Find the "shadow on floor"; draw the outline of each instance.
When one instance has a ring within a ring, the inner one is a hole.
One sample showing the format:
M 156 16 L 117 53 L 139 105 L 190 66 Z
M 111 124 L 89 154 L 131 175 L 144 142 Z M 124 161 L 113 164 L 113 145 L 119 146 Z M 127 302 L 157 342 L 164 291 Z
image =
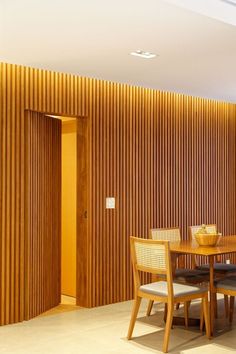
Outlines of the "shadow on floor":
M 182 326 L 174 326 L 170 334 L 169 351 L 176 354 L 204 352 L 208 351 L 210 346 L 211 348 L 210 352 L 222 353 L 236 353 L 236 337 L 234 346 L 223 337 L 223 343 L 216 343 L 221 341 L 221 336 L 224 334 L 230 333 L 235 326 L 236 323 L 235 318 L 232 326 L 229 322 L 227 318 L 225 318 L 224 307 L 224 299 L 218 299 L 218 317 L 215 321 L 215 331 L 214 336 L 210 341 L 205 335 L 205 333 L 201 333 L 199 327 L 192 327 L 186 328 Z M 153 351 L 162 351 L 165 325 L 163 318 L 163 304 L 155 304 L 151 316 L 138 317 L 137 321 L 149 326 L 152 333 L 141 335 L 132 339 L 132 342 L 140 346 L 145 347 Z M 194 302 L 191 304 L 189 316 L 195 318 L 199 318 L 200 310 L 200 302 Z M 179 316 L 183 316 L 183 306 L 181 306 L 179 310 L 175 310 L 175 315 Z M 153 330 L 154 327 L 158 328 L 154 333 Z M 135 336 L 135 329 L 134 334 Z

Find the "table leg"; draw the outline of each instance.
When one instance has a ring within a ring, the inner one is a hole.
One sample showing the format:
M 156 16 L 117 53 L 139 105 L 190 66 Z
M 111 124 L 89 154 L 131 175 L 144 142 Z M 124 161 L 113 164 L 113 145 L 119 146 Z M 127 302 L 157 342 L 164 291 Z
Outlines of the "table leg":
M 176 266 L 177 260 L 179 256 L 178 254 L 173 254 L 172 252 L 171 257 L 172 274 L 174 279 L 176 268 Z
M 210 329 L 211 335 L 213 335 L 214 327 L 215 308 L 216 305 L 215 302 L 214 283 L 214 256 L 210 256 L 209 258 L 210 270 L 210 282 L 209 286 L 210 298 Z

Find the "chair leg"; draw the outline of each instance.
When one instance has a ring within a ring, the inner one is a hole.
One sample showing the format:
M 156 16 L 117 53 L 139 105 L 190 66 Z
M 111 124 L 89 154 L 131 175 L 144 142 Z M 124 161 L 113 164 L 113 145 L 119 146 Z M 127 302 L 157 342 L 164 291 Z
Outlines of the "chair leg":
M 152 309 L 154 301 L 153 300 L 149 300 L 148 306 L 146 314 L 148 316 L 150 316 Z
M 173 317 L 174 305 L 175 304 L 169 303 L 168 306 L 167 318 L 166 322 L 164 338 L 163 347 L 163 352 L 166 353 L 168 352 L 168 348 L 170 332 L 172 324 Z
M 137 316 L 141 302 L 142 297 L 137 297 L 134 301 L 134 303 L 131 316 L 130 323 L 128 331 L 127 340 L 131 339 L 133 331 Z
M 234 308 L 234 304 L 235 298 L 234 296 L 230 296 L 230 304 L 229 319 L 229 320 L 231 324 L 233 320 Z
M 184 315 L 185 323 L 185 327 L 188 328 L 188 324 L 189 310 L 189 302 L 184 302 Z
M 203 303 L 203 299 L 202 301 L 200 311 L 201 311 L 200 314 L 200 331 L 203 332 L 204 324 L 204 318 Z
M 165 323 L 167 319 L 167 315 L 168 307 L 167 303 L 165 303 L 164 310 L 164 321 Z
M 229 315 L 229 311 L 228 296 L 226 295 L 224 295 L 224 301 L 225 313 L 226 319 Z
M 215 318 L 218 318 L 218 314 L 217 299 L 217 293 L 214 293 L 214 312 Z
M 204 317 L 206 332 L 207 337 L 209 338 L 211 337 L 210 322 L 209 314 L 208 297 L 206 296 L 202 298 L 203 309 Z

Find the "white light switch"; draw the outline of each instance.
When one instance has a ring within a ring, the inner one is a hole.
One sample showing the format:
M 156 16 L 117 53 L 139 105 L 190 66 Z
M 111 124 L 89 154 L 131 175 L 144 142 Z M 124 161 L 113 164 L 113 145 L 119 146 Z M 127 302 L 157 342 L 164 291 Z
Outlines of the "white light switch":
M 107 197 L 106 200 L 106 209 L 115 209 L 115 198 L 113 197 Z

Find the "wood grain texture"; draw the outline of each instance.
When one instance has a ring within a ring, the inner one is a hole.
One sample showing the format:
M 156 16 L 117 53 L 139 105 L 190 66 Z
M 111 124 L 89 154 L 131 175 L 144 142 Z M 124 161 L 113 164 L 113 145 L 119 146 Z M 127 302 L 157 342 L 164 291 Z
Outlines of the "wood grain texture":
M 84 259 L 82 279 L 87 279 L 79 285 L 87 306 L 96 306 L 129 299 L 133 296 L 129 243 L 129 235 L 147 237 L 150 228 L 180 226 L 183 238 L 187 239 L 187 229 L 188 225 L 216 223 L 219 231 L 225 234 L 236 234 L 236 220 L 234 214 L 236 203 L 235 187 L 236 180 L 235 147 L 236 141 L 236 105 L 124 85 L 1 63 L 0 75 L 1 81 L 1 125 L 1 158 L 0 190 L 1 212 L 1 301 L 1 323 L 15 322 L 24 319 L 24 259 L 25 211 L 24 190 L 25 186 L 24 165 L 25 144 L 24 139 L 25 130 L 23 117 L 26 109 L 69 116 L 86 117 L 89 131 L 89 162 L 88 233 L 82 243 L 83 251 L 88 257 Z M 114 196 L 116 200 L 116 210 L 105 210 L 105 196 Z M 185 266 L 190 267 L 191 261 L 187 258 Z
M 90 296 L 91 289 L 90 276 L 91 272 L 90 233 L 89 223 L 90 217 L 90 193 L 89 189 L 90 183 L 90 167 L 89 160 L 90 162 L 89 147 L 89 130 L 87 118 L 78 118 L 77 121 L 77 195 L 76 218 L 77 222 L 76 229 L 77 233 L 76 248 L 76 302 L 78 306 L 91 307 L 91 294 Z
M 27 201 L 25 188 L 27 187 L 26 142 L 25 116 L 26 110 L 69 116 L 86 116 L 86 106 L 88 106 L 88 79 L 80 78 L 70 75 L 49 72 L 2 63 L 0 67 L 0 265 L 0 325 L 18 322 L 27 318 L 28 299 L 27 294 L 27 280 L 28 259 L 26 245 L 28 228 Z
M 24 132 L 24 119 L 21 119 L 21 113 L 24 109 L 23 95 L 21 93 L 24 89 L 24 79 L 21 74 L 22 70 L 18 67 L 5 65 L 3 71 L 1 65 L 0 76 L 0 265 L 0 324 L 6 324 L 16 322 L 24 319 L 25 283 L 24 263 L 25 209 L 24 191 L 25 183 Z
M 32 318 L 59 304 L 61 296 L 61 186 L 61 121 L 44 115 L 45 114 L 28 111 L 26 114 L 26 163 L 27 167 L 26 204 L 27 223 L 26 256 L 26 267 L 25 271 L 27 276 L 26 289 L 25 318 L 28 319 Z
M 226 236 L 221 238 L 217 246 L 199 246 L 196 242 L 189 240 L 184 240 L 180 242 L 172 243 L 170 244 L 170 248 L 171 252 L 175 253 L 184 254 L 188 254 L 199 255 L 208 257 L 211 256 L 215 256 L 219 255 L 224 254 L 236 253 L 236 237 L 235 235 L 233 236 Z

